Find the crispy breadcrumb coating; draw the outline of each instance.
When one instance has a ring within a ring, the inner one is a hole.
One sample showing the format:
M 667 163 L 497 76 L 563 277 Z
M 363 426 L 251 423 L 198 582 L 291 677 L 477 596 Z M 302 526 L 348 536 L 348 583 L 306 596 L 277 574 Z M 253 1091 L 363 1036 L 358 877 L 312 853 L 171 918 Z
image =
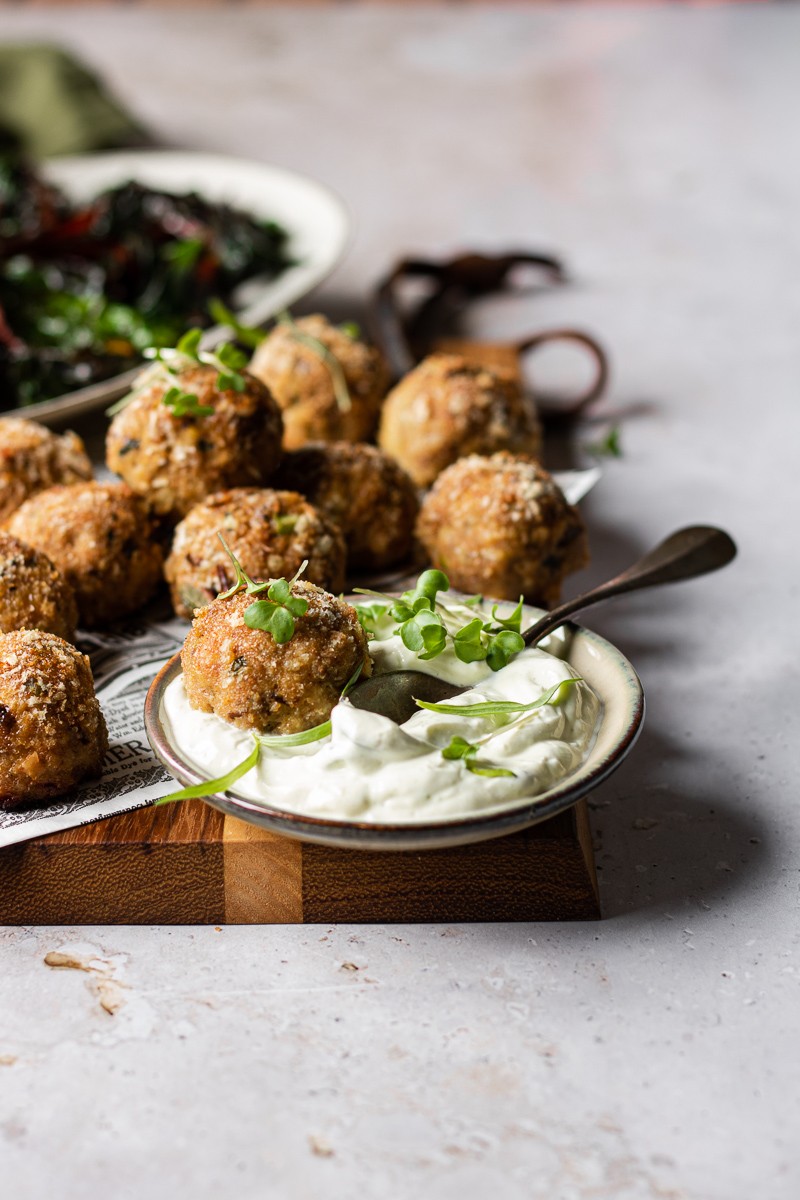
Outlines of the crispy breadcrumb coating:
M 218 371 L 213 366 L 200 365 L 182 371 L 166 380 L 157 373 L 114 418 L 107 434 L 107 464 L 136 492 L 146 498 L 155 512 L 176 522 L 209 494 L 237 486 L 261 486 L 266 483 L 281 458 L 282 424 L 280 410 L 263 382 L 245 373 L 246 387 L 242 392 L 217 388 Z M 197 397 L 199 405 L 213 409 L 210 415 L 176 417 L 163 399 L 172 384 Z
M 0 532 L 0 634 L 22 629 L 38 629 L 55 635 L 69 642 L 74 642 L 77 620 L 77 609 L 74 591 L 47 556 L 6 533 Z
M 509 374 L 493 370 L 453 354 L 435 354 L 426 358 L 397 384 L 387 397 L 382 412 L 378 441 L 381 448 L 401 464 L 419 487 L 428 487 L 443 470 L 459 458 L 471 454 L 488 454 L 505 450 L 537 456 L 541 446 L 540 426 L 530 401 L 524 396 L 519 381 Z
M 6 525 L 8 532 L 47 555 L 74 589 L 77 599 L 80 624 L 89 627 L 100 626 L 141 609 L 154 594 L 161 580 L 163 553 L 154 536 L 152 520 L 145 502 L 123 483 L 92 482 L 52 488 L 31 498 L 16 511 Z
M 375 447 L 361 443 L 339 442 L 326 443 L 316 442 L 287 454 L 276 477 L 275 485 L 295 488 L 342 528 L 347 544 L 348 567 L 357 569 L 377 570 L 403 562 L 411 556 L 415 522 L 419 507 L 416 489 L 410 477 L 394 460 Z
M 423 503 L 416 531 L 434 565 L 446 572 L 453 587 L 468 593 L 479 592 L 494 598 L 516 600 L 521 593 L 528 601 L 550 608 L 559 602 L 564 577 L 588 564 L 586 530 L 578 510 L 569 504 L 549 473 L 531 458 L 501 452 L 490 457 L 468 456 L 444 471 Z
M 218 536 L 220 532 L 248 575 L 255 579 L 291 578 L 307 560 L 304 580 L 337 593 L 343 589 L 345 573 L 345 543 L 340 529 L 296 492 L 242 488 L 218 493 L 192 509 L 176 529 L 171 552 L 165 565 L 165 575 L 170 586 L 175 613 L 190 619 L 195 609 L 202 607 L 235 582 L 235 570 Z
M 69 432 L 58 435 L 41 425 L 20 417 L 0 417 L 0 522 L 5 520 L 29 497 L 56 484 L 67 484 L 92 478 L 92 467 L 82 441 L 75 433 Z
M 108 743 L 106 724 L 95 694 L 89 659 L 60 638 L 36 629 L 0 634 L 0 808 L 12 808 L 27 802 L 51 800 L 73 789 L 84 777 L 100 774 Z
M 295 323 L 298 330 L 315 338 L 330 350 L 341 366 L 350 398 L 350 410 L 343 410 L 338 402 L 330 369 L 314 350 L 298 341 L 293 335 L 291 326 L 280 322 L 255 352 L 249 369 L 268 386 L 283 411 L 285 449 L 296 449 L 313 440 L 329 441 L 344 440 L 357 442 L 369 440 L 374 434 L 382 401 L 389 384 L 388 369 L 380 352 L 328 322 L 325 317 L 318 314 L 297 319 Z

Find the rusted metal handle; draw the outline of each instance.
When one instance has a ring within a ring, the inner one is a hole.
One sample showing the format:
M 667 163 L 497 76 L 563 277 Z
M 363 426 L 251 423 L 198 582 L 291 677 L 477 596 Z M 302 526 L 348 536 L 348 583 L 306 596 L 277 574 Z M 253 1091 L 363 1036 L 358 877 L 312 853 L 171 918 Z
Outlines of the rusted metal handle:
M 548 255 L 524 251 L 512 251 L 504 254 L 492 256 L 474 253 L 467 253 L 448 260 L 433 260 L 410 258 L 401 260 L 375 288 L 370 305 L 371 316 L 377 342 L 388 361 L 395 379 L 406 374 L 426 352 L 424 345 L 414 345 L 430 322 L 434 311 L 444 298 L 460 293 L 468 299 L 502 290 L 509 285 L 516 267 L 532 267 L 544 272 L 551 282 L 560 283 L 565 280 L 564 268 L 559 260 Z M 433 291 L 407 315 L 403 316 L 400 297 L 400 285 L 408 279 L 425 279 L 434 283 Z
M 575 395 L 550 401 L 534 387 L 534 396 L 539 413 L 546 420 L 570 420 L 575 418 L 603 393 L 607 385 L 609 370 L 608 359 L 602 347 L 591 335 L 582 331 L 568 328 L 561 328 L 534 334 L 514 344 L 521 357 L 546 345 L 561 341 L 571 342 L 581 346 L 589 352 L 594 365 L 594 372 L 589 384 Z

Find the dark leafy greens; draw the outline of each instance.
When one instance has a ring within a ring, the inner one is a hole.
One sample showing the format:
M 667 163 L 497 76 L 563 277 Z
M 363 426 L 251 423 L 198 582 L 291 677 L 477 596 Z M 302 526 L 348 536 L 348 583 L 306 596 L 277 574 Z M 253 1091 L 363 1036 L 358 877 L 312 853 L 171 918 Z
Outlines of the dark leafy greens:
M 106 192 L 83 207 L 73 207 L 58 190 L 40 181 L 27 165 L 8 157 L 0 159 L 0 410 L 24 406 L 112 376 L 136 364 L 144 348 L 175 345 L 186 325 L 207 327 L 212 299 L 228 304 L 237 285 L 255 274 L 274 278 L 290 264 L 286 231 L 273 222 L 259 220 L 224 204 L 211 203 L 197 194 L 171 195 L 132 182 Z

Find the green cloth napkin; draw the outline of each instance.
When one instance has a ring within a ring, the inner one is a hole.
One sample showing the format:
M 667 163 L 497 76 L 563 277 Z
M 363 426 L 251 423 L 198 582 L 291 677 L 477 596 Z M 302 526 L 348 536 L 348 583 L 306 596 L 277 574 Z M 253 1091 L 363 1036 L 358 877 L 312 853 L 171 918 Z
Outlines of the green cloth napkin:
M 67 53 L 54 45 L 0 45 L 0 144 L 17 145 L 27 155 L 35 158 L 146 144 L 150 139 L 143 128 L 111 97 L 98 77 Z

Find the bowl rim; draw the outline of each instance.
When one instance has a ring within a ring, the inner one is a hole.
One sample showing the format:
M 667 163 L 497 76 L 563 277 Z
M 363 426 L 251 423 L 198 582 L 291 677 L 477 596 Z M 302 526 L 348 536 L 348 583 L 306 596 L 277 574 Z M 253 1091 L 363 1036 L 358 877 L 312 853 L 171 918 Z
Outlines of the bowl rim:
M 238 795 L 234 790 L 204 798 L 204 802 L 225 813 L 287 837 L 332 846 L 373 850 L 407 850 L 438 849 L 472 843 L 521 831 L 570 808 L 612 774 L 631 751 L 641 731 L 645 710 L 645 698 L 641 682 L 631 663 L 612 643 L 577 623 L 569 621 L 563 622 L 571 637 L 584 639 L 616 672 L 615 684 L 625 689 L 627 700 L 623 731 L 609 751 L 586 771 L 583 767 L 537 797 L 462 817 L 450 817 L 412 823 L 382 823 L 314 816 L 271 807 Z M 145 727 L 152 749 L 165 768 L 184 786 L 194 786 L 208 778 L 186 763 L 168 738 L 160 713 L 165 690 L 182 671 L 180 650 L 161 668 L 149 688 L 145 703 Z

